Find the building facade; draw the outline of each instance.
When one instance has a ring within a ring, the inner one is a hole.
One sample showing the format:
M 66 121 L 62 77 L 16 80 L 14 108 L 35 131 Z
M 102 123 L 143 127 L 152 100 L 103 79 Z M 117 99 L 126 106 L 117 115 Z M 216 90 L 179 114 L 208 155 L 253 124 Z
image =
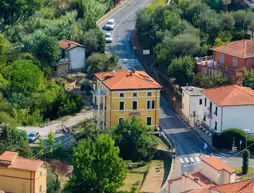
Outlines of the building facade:
M 254 67 L 254 40 L 238 40 L 240 41 L 235 41 L 227 43 L 224 45 L 213 48 L 213 56 L 207 56 L 199 58 L 196 58 L 196 68 L 197 72 L 201 72 L 206 74 L 210 76 L 214 76 L 214 75 L 218 70 L 228 77 L 232 84 L 241 84 L 243 79 L 243 68 L 248 68 L 250 69 Z
M 18 153 L 14 152 L 4 152 L 0 157 L 0 189 L 5 192 L 12 193 L 46 193 L 47 186 L 46 185 L 46 170 L 43 165 L 43 162 L 39 160 L 34 160 L 18 157 Z
M 59 62 L 58 61 L 56 70 L 57 76 L 64 76 L 68 74 L 68 72 L 73 71 L 77 71 L 81 70 L 85 68 L 86 60 L 86 49 L 84 45 L 79 44 L 79 43 L 68 40 L 61 40 L 60 42 L 59 40 L 60 56 L 61 56 Z
M 182 113 L 186 121 L 187 120 L 191 126 L 195 126 L 194 125 L 202 120 L 204 114 L 203 111 L 203 100 L 202 95 L 200 91 L 205 89 L 202 89 L 197 87 L 189 86 L 185 86 L 187 87 L 182 87 Z
M 160 94 L 161 86 L 144 71 L 126 70 L 120 70 L 118 71 L 97 73 L 95 76 L 96 78 L 96 85 L 94 85 L 93 95 L 94 109 L 94 117 L 96 121 L 97 119 L 97 124 L 103 127 L 110 128 L 116 127 L 120 122 L 121 120 L 126 119 L 133 117 L 138 117 L 143 123 L 152 128 L 157 128 L 159 124 L 160 102 Z

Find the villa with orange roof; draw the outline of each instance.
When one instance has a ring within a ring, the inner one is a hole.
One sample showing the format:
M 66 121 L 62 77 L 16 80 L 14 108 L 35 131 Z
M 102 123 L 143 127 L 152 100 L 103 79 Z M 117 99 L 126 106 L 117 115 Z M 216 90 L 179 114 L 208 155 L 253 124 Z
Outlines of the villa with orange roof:
M 98 126 L 102 127 L 111 128 L 115 127 L 119 124 L 121 120 L 126 119 L 133 117 L 137 117 L 145 124 L 151 128 L 157 128 L 159 123 L 160 103 L 160 91 L 162 87 L 151 77 L 147 73 L 143 71 L 129 70 L 117 70 L 119 71 L 107 72 L 102 72 L 95 74 L 96 80 L 96 84 L 94 84 L 93 92 L 94 112 L 94 117 L 97 122 Z
M 46 170 L 43 165 L 43 161 L 39 160 L 26 159 L 18 156 L 18 153 L 14 152 L 10 152 L 6 151 L 0 157 L 0 192 L 13 193 L 46 193 Z
M 187 174 L 183 174 L 182 176 L 168 180 L 169 190 L 168 188 L 168 193 L 183 193 L 199 191 L 204 190 L 202 191 L 210 190 L 210 189 L 219 185 L 225 184 L 232 183 L 236 182 L 237 177 L 236 176 L 236 170 L 222 161 L 218 158 L 212 155 L 208 156 L 200 156 L 201 160 L 200 169 L 197 171 L 192 172 Z
M 232 128 L 239 128 L 249 133 L 254 133 L 254 129 L 252 127 L 254 124 L 253 114 L 254 112 L 254 92 L 251 88 L 237 85 L 229 85 L 215 88 L 205 89 L 198 89 L 194 87 L 189 87 L 187 90 L 188 92 L 185 92 L 186 88 L 184 87 L 182 88 L 184 93 L 183 97 L 183 113 L 187 112 L 195 116 L 189 116 L 189 122 L 195 122 L 196 125 L 200 125 L 202 126 L 212 133 L 220 133 L 227 129 Z M 190 95 L 186 98 L 187 94 L 194 91 L 189 90 L 195 90 L 195 96 Z M 191 110 L 196 112 L 188 112 Z
M 254 68 L 254 40 L 239 40 L 237 41 L 229 42 L 224 45 L 213 48 L 213 56 L 207 56 L 199 58 L 196 58 L 196 68 L 197 72 L 202 72 L 212 77 L 216 71 L 221 71 L 224 75 L 228 77 L 230 81 L 234 84 L 241 84 L 242 80 L 243 73 L 242 68 Z

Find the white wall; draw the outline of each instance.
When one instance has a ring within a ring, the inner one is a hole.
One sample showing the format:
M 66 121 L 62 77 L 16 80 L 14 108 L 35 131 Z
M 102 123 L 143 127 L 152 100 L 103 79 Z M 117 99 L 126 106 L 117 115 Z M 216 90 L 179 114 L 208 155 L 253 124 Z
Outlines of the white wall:
M 189 120 L 190 103 L 190 97 L 187 92 L 186 93 L 183 89 L 182 96 L 182 105 L 183 109 L 182 107 L 182 112 L 187 119 Z
M 254 113 L 254 106 L 231 106 L 229 107 L 223 107 L 223 112 L 222 121 L 223 119 L 222 126 L 222 130 L 225 130 L 231 128 L 239 128 L 243 130 L 245 129 L 249 129 L 249 132 L 247 133 L 254 133 L 254 127 L 253 129 L 254 121 L 254 117 L 253 119 Z
M 70 55 L 70 70 L 80 69 L 85 68 L 85 48 L 80 47 L 76 47 L 74 48 L 69 51 Z
M 209 165 L 207 164 L 203 161 L 201 161 L 201 167 L 200 165 L 201 170 L 201 174 L 202 174 L 209 179 L 210 179 L 217 184 L 221 184 L 221 176 L 219 172 L 220 171 L 218 171 Z
M 177 180 L 173 181 L 169 183 L 168 193 L 180 193 L 188 191 L 195 189 L 197 189 L 202 188 L 202 187 L 192 180 L 188 179 L 190 178 L 184 177 L 182 177 Z

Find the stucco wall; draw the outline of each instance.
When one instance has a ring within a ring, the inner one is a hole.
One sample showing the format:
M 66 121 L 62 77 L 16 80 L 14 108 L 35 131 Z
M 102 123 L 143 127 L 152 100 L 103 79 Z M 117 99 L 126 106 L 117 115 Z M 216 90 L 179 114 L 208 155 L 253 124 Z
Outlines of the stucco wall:
M 214 54 L 214 60 L 219 62 L 219 63 L 229 67 L 231 68 L 235 68 L 233 66 L 233 56 L 225 54 L 224 55 L 224 63 L 220 63 L 220 54 L 222 53 L 218 52 L 215 51 Z M 238 62 L 238 64 L 237 68 L 243 68 L 245 66 L 245 62 L 244 59 L 240 58 L 237 58 Z
M 180 180 L 172 181 L 169 185 L 169 187 L 168 192 L 171 193 L 180 193 L 186 191 L 188 191 L 194 189 L 198 189 L 202 187 L 188 178 L 182 177 L 184 178 L 178 179 Z
M 189 120 L 190 103 L 190 98 L 189 94 L 185 91 L 183 89 L 182 96 L 182 112 L 185 117 Z
M 70 70 L 75 70 L 85 68 L 85 48 L 79 47 L 75 47 L 77 48 L 74 48 L 69 51 L 70 53 Z
M 209 165 L 202 161 L 201 164 L 201 174 L 202 174 L 208 178 L 209 178 L 214 182 L 218 184 L 221 184 L 221 177 L 218 171 Z

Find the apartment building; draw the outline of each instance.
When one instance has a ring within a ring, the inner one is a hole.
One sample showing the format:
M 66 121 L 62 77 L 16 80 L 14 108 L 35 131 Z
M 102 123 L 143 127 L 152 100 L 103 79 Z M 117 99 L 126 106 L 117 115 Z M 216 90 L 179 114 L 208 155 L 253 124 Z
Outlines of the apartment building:
M 254 67 L 254 40 L 240 40 L 236 41 L 230 42 L 224 45 L 213 48 L 213 56 L 207 56 L 199 58 L 198 56 L 196 59 L 196 68 L 197 72 L 202 72 L 212 77 L 216 71 L 220 71 L 226 76 L 228 77 L 232 84 L 241 84 L 243 79 L 243 68 L 248 68 L 250 69 Z
M 162 87 L 144 71 L 128 70 L 117 70 L 119 71 L 107 72 L 103 72 L 95 74 L 96 79 L 96 83 L 92 92 L 93 93 L 94 111 L 94 118 L 97 122 L 98 126 L 103 127 L 110 128 L 115 127 L 119 124 L 121 120 L 130 118 L 135 116 L 139 118 L 143 123 L 152 128 L 157 128 L 159 123 L 160 103 L 160 91 Z
M 168 180 L 169 187 L 168 192 L 171 193 L 183 193 L 190 192 L 193 190 L 201 190 L 205 189 L 209 190 L 209 189 L 218 185 L 224 184 L 231 183 L 235 182 L 237 178 L 236 175 L 236 170 L 222 161 L 218 158 L 212 155 L 208 156 L 201 156 L 200 159 L 201 157 L 200 169 L 196 171 L 187 174 L 183 174 L 182 176 Z
M 35 160 L 23 158 L 18 156 L 19 153 L 6 151 L 0 157 L 0 188 L 3 192 L 14 193 L 46 193 L 46 170 L 41 160 Z

